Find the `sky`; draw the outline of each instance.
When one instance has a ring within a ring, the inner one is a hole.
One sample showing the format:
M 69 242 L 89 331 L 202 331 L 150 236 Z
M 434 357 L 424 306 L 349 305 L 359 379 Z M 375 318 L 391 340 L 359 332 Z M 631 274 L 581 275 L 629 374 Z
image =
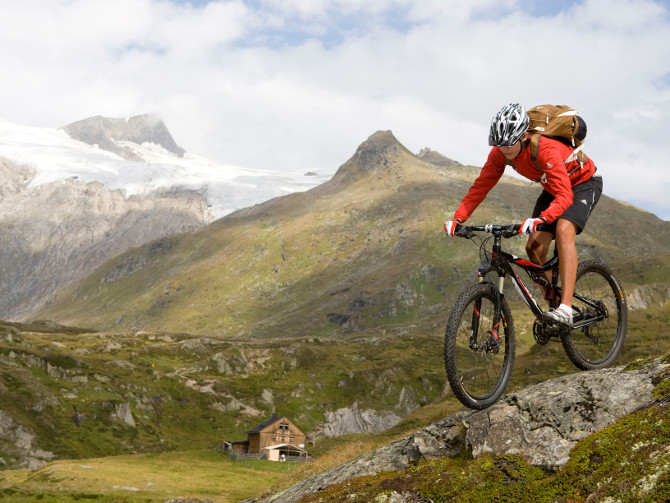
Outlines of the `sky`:
M 398 140 L 415 153 L 426 147 L 467 165 L 482 166 L 488 153 L 488 130 L 491 119 L 503 105 L 516 101 L 527 107 L 546 103 L 567 104 L 577 108 L 589 126 L 585 150 L 603 174 L 606 194 L 670 220 L 670 0 L 278 0 L 26 0 L 0 2 L 0 119 L 28 126 L 57 128 L 91 116 L 124 117 L 147 113 L 159 114 L 182 149 L 222 162 L 252 169 L 332 173 L 356 152 L 356 148 L 377 130 L 391 130 Z

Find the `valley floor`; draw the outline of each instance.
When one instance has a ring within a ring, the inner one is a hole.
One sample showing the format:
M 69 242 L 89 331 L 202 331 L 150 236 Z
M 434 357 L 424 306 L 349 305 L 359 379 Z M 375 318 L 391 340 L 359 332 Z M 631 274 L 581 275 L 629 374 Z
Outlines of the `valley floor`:
M 218 450 L 201 450 L 148 455 L 118 456 L 94 459 L 63 460 L 52 462 L 37 471 L 21 470 L 11 470 L 0 472 L 0 500 L 20 503 L 37 502 L 45 503 L 80 500 L 80 501 L 161 503 L 172 499 L 197 498 L 217 503 L 231 503 L 243 500 L 269 490 L 298 467 L 298 463 L 282 463 L 259 460 L 234 461 Z

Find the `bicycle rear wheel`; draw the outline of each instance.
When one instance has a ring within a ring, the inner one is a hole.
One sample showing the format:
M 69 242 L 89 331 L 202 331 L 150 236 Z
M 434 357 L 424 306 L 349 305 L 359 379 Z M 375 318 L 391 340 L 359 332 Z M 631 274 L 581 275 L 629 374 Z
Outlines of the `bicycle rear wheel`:
M 573 300 L 573 317 L 575 325 L 585 324 L 580 328 L 575 328 L 561 335 L 562 343 L 568 357 L 576 367 L 582 370 L 600 369 L 610 366 L 616 359 L 622 350 L 627 327 L 627 307 L 623 291 L 609 266 L 601 261 L 591 260 L 579 264 Z
M 446 373 L 452 390 L 461 403 L 470 408 L 480 410 L 494 404 L 504 393 L 511 375 L 514 359 L 514 328 L 510 310 L 506 301 L 497 296 L 494 286 L 489 283 L 479 283 L 464 291 L 459 297 L 455 304 L 446 327 L 444 352 Z M 494 315 L 497 302 L 502 302 L 502 318 L 498 325 L 494 327 Z

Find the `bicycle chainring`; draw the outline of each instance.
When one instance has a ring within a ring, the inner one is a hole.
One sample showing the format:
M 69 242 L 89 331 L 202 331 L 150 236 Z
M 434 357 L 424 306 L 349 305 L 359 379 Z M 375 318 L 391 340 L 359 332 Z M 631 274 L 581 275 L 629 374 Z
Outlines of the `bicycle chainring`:
M 533 332 L 534 338 L 537 344 L 544 345 L 548 344 L 552 337 L 560 337 L 560 330 L 554 325 L 550 324 L 543 320 L 536 319 L 533 326 Z

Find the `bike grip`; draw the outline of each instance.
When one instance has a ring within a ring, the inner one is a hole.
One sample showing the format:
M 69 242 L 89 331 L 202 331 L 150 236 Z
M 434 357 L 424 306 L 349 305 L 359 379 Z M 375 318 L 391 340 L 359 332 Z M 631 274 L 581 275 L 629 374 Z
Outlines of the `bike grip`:
M 471 227 L 464 225 L 459 224 L 456 228 L 454 234 L 455 236 L 462 237 L 467 239 L 471 239 L 473 237 L 473 233 L 472 232 Z
M 454 230 L 454 236 L 463 237 L 465 237 L 467 233 L 466 232 L 466 228 L 465 226 L 461 224 L 457 224 Z
M 502 236 L 506 238 L 510 238 L 519 235 L 522 224 L 510 224 L 505 227 L 505 228 L 502 234 Z

